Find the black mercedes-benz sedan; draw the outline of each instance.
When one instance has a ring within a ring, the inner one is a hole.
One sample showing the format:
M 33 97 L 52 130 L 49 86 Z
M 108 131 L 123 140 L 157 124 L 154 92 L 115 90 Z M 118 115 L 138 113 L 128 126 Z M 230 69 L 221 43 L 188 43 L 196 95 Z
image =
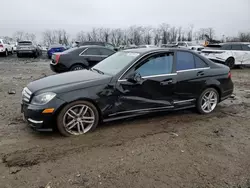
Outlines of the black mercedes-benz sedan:
M 201 114 L 206 114 L 210 113 L 214 110 L 218 103 L 229 97 L 233 91 L 230 69 L 226 66 L 214 63 L 202 56 L 189 50 L 170 48 L 159 49 L 145 48 L 141 49 L 134 49 L 117 52 L 90 69 L 71 72 L 50 76 L 30 83 L 23 89 L 22 96 L 22 110 L 24 117 L 33 128 L 39 131 L 46 130 L 51 130 L 57 127 L 61 134 L 66 136 L 83 134 L 93 130 L 102 122 L 162 111 L 169 111 L 196 107 Z

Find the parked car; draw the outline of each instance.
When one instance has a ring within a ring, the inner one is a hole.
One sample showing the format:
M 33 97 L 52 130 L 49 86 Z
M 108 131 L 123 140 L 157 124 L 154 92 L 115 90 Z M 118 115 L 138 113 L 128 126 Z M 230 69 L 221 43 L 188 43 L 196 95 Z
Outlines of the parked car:
M 194 44 L 191 42 L 187 42 L 183 41 L 185 42 L 179 42 L 177 43 L 178 47 L 186 49 L 188 49 L 200 52 L 200 51 L 204 49 L 204 46 L 199 45 L 195 44 Z
M 48 48 L 47 55 L 50 60 L 51 58 L 53 53 L 58 52 L 62 52 L 66 50 L 66 49 L 63 45 L 59 44 L 55 44 L 53 45 L 52 45 Z
M 54 53 L 52 56 L 52 60 L 50 66 L 53 71 L 59 73 L 68 71 L 72 71 L 84 69 L 88 69 L 92 67 L 107 57 L 116 52 L 106 47 L 98 46 L 91 45 L 89 46 L 84 46 L 72 48 L 63 52 L 59 53 Z
M 117 51 L 117 48 L 113 45 L 109 43 L 105 42 L 92 42 L 88 41 L 86 42 L 77 42 L 77 45 L 80 46 L 88 46 L 93 45 L 98 46 L 96 45 L 100 46 L 103 46 L 112 50 Z
M 220 44 L 208 45 L 205 49 L 201 51 L 201 54 L 206 57 L 213 61 L 221 63 L 226 65 L 231 68 L 234 68 L 235 66 L 242 65 L 250 65 L 250 43 L 222 43 L 224 44 Z
M 163 48 L 174 48 L 178 47 L 178 44 L 174 43 L 171 43 L 167 44 L 161 44 L 160 47 Z
M 3 56 L 8 56 L 9 54 L 13 54 L 13 49 L 9 42 L 5 41 L 7 40 L 1 39 L 0 40 L 0 54 L 5 55 Z
M 25 55 L 31 56 L 35 58 L 41 55 L 42 55 L 42 51 L 40 47 L 32 42 L 30 41 L 19 41 L 17 47 L 16 54 L 17 52 L 17 57 L 23 57 Z
M 84 70 L 55 75 L 31 82 L 24 89 L 22 93 L 22 103 L 21 108 L 25 118 L 33 128 L 40 131 L 44 130 L 51 130 L 55 124 L 62 135 L 68 136 L 84 134 L 95 129 L 99 123 L 156 112 L 177 110 L 196 107 L 201 114 L 209 114 L 214 110 L 218 103 L 231 96 L 233 89 L 230 70 L 227 66 L 221 64 L 217 64 L 198 54 L 190 50 L 176 49 L 162 49 L 140 48 L 120 51 L 105 59 L 89 70 Z
M 153 45 L 139 45 L 138 48 L 157 48 L 157 46 Z

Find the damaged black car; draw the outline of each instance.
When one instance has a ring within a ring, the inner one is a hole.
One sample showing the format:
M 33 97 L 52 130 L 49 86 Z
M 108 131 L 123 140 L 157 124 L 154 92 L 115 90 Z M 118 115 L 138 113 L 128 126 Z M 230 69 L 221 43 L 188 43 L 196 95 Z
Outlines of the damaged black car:
M 21 104 L 23 116 L 30 126 L 39 131 L 46 131 L 58 128 L 59 132 L 64 136 L 81 135 L 94 130 L 100 123 L 108 121 L 142 115 L 155 112 L 179 110 L 189 108 L 197 108 L 198 112 L 202 114 L 207 114 L 213 112 L 217 104 L 229 97 L 233 91 L 233 83 L 231 79 L 231 73 L 229 68 L 223 65 L 214 63 L 202 56 L 189 50 L 174 48 L 167 49 L 153 48 L 144 48 L 142 49 L 131 49 L 118 52 L 105 59 L 95 66 L 88 70 L 82 70 L 50 76 L 30 83 L 23 89 L 22 96 L 22 104 Z

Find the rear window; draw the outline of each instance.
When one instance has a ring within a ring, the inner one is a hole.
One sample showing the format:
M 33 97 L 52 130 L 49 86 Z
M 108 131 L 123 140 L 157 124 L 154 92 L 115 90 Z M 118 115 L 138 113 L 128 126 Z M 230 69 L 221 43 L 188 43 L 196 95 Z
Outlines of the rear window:
M 32 42 L 26 41 L 21 41 L 23 42 L 18 42 L 18 45 L 32 45 Z
M 242 45 L 242 49 L 245 51 L 250 51 L 250 45 Z
M 76 47 L 72 48 L 71 48 L 63 52 L 65 54 L 75 52 L 77 53 L 78 51 L 79 53 L 85 50 L 87 48 L 83 48 Z
M 60 44 L 58 44 L 56 45 L 55 43 L 54 45 L 52 45 L 48 48 L 52 49 L 50 48 L 61 48 L 64 47 Z

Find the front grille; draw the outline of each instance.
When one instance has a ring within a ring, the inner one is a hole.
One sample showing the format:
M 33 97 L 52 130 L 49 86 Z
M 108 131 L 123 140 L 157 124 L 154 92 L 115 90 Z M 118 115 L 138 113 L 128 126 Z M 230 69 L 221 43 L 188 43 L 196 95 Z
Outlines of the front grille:
M 27 102 L 25 103 L 29 103 L 31 98 L 32 92 L 26 87 L 25 87 L 22 92 L 22 101 Z

